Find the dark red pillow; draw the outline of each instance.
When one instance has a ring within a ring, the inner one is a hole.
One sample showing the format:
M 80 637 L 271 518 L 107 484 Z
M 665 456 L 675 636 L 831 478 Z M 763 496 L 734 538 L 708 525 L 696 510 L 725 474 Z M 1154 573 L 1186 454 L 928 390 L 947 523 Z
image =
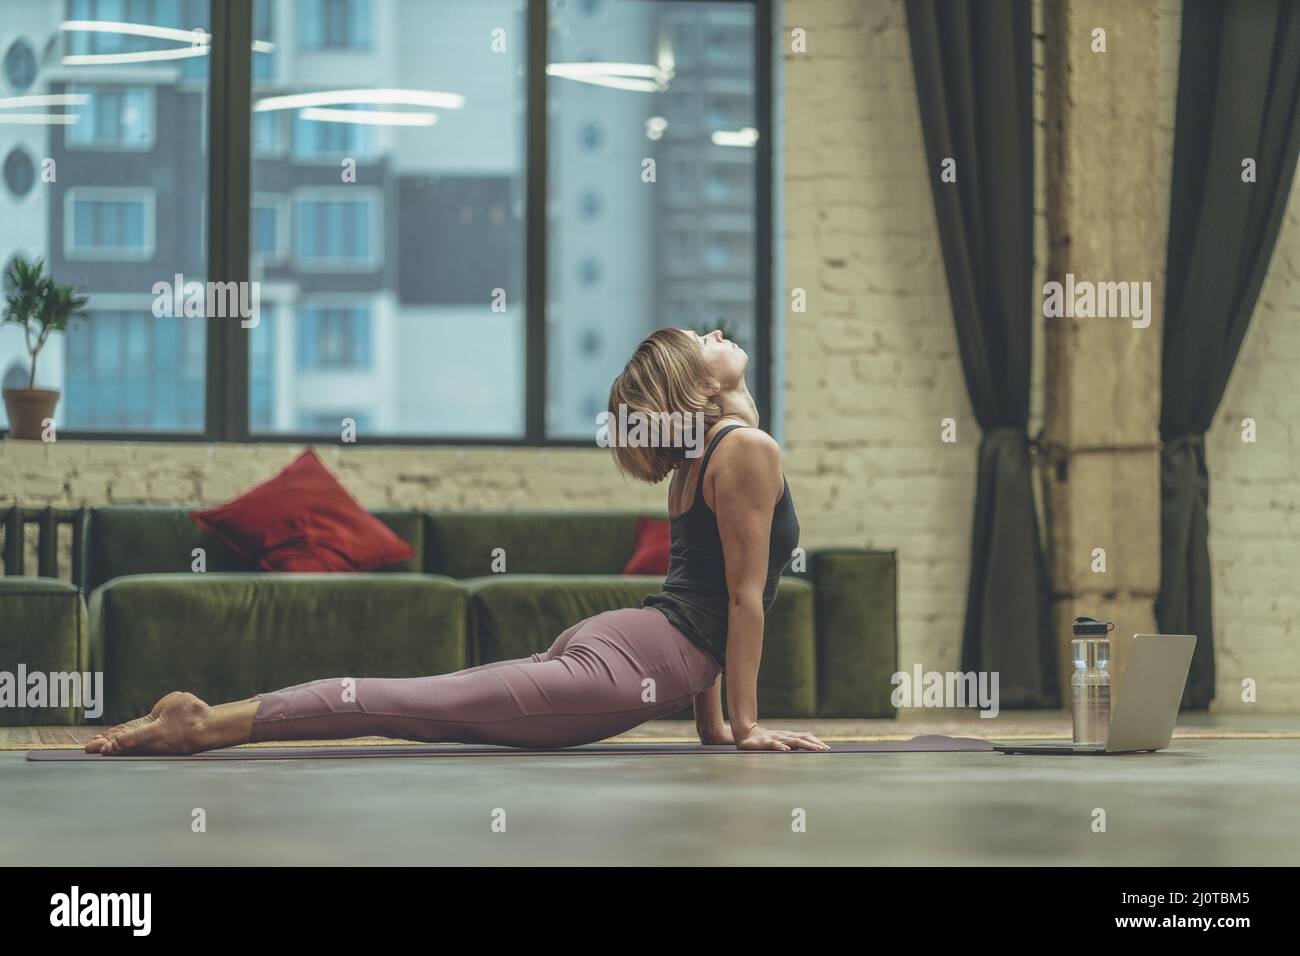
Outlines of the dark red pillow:
M 195 522 L 218 537 L 240 556 L 267 571 L 349 572 L 372 571 L 411 559 L 416 552 L 356 501 L 338 481 L 310 447 L 281 471 L 228 503 L 190 514 Z
M 636 527 L 637 543 L 633 554 L 624 568 L 622 573 L 626 575 L 666 575 L 668 570 L 671 543 L 670 534 L 670 522 L 666 520 L 638 517 Z

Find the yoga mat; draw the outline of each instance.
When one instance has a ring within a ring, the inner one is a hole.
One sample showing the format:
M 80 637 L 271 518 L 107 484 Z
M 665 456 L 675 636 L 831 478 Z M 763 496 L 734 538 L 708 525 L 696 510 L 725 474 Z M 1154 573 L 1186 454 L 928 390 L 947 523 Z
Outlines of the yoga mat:
M 257 747 L 216 750 L 188 756 L 163 756 L 141 755 L 107 756 L 66 749 L 27 751 L 26 760 L 51 762 L 84 761 L 114 762 L 140 760 L 157 761 L 191 761 L 421 757 L 669 755 L 726 754 L 750 755 L 787 753 L 779 751 L 739 751 L 734 746 L 681 743 L 640 743 L 620 744 L 599 743 L 567 748 L 539 750 L 494 746 L 477 746 L 438 744 L 319 747 Z M 936 735 L 920 735 L 909 740 L 895 741 L 864 740 L 832 742 L 830 754 L 891 752 L 938 752 L 993 751 L 993 743 L 982 739 Z M 790 751 L 801 754 L 819 753 L 812 751 Z

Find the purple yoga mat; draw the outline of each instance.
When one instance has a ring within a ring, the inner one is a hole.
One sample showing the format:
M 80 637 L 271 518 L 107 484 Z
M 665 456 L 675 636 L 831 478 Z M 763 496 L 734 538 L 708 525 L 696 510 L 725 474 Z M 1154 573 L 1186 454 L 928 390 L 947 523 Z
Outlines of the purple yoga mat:
M 777 751 L 738 751 L 733 746 L 680 743 L 647 743 L 619 744 L 599 743 L 560 749 L 534 750 L 495 746 L 473 746 L 440 744 L 319 747 L 265 747 L 216 750 L 189 756 L 105 756 L 77 750 L 31 750 L 26 755 L 28 761 L 94 761 L 113 762 L 138 760 L 191 761 L 420 757 L 647 755 L 739 754 L 746 755 L 784 753 Z M 830 754 L 892 752 L 940 752 L 993 751 L 993 743 L 982 739 L 936 735 L 921 735 L 905 741 L 832 741 Z M 791 751 L 808 755 L 814 751 Z

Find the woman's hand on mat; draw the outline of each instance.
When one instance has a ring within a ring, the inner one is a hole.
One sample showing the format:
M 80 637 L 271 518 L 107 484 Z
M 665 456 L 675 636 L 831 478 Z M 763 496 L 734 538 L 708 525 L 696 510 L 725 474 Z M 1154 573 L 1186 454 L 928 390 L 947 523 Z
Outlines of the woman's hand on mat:
M 732 745 L 736 743 L 730 726 L 724 723 L 716 727 L 698 731 L 700 743 L 706 745 Z
M 832 749 L 812 733 L 775 730 L 769 730 L 755 724 L 744 737 L 736 740 L 736 748 L 742 750 L 775 750 L 780 751 L 803 750 L 825 752 Z

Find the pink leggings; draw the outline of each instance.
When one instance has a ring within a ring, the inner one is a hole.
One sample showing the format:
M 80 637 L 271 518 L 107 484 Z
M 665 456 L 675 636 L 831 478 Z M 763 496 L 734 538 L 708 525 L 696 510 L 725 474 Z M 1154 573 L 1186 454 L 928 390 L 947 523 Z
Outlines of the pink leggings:
M 713 684 L 722 668 L 711 656 L 684 637 L 657 609 L 637 608 L 601 613 L 569 628 L 546 651 L 516 660 L 495 662 L 443 675 L 414 678 L 337 678 L 318 680 L 252 698 L 261 701 L 253 723 L 252 741 L 320 739 L 378 736 L 434 742 L 455 742 L 537 748 L 573 746 L 620 734 L 648 721 L 673 714 L 690 704 L 694 696 Z

